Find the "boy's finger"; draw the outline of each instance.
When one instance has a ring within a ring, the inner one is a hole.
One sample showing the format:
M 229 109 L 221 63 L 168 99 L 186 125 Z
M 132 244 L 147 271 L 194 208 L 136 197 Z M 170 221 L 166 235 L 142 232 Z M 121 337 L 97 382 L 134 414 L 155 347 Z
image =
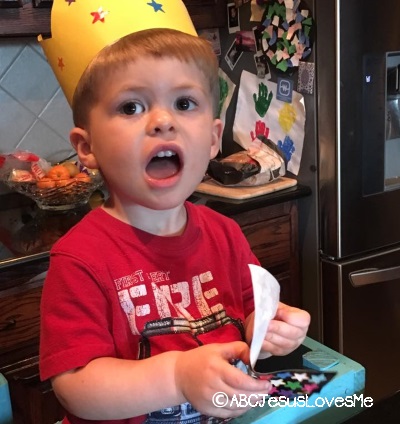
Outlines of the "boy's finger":
M 226 343 L 221 345 L 221 353 L 224 359 L 228 360 L 230 362 L 239 359 L 246 363 L 248 362 L 249 358 L 249 346 L 244 342 L 238 341 L 236 342 Z
M 308 327 L 311 319 L 310 314 L 306 311 L 280 303 L 278 307 L 277 312 L 274 318 L 276 320 L 284 321 L 288 324 L 293 325 L 299 327 Z

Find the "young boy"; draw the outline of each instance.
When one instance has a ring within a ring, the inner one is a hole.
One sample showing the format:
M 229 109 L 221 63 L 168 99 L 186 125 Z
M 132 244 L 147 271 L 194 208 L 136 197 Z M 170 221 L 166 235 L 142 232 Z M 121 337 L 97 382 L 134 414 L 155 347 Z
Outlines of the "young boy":
M 131 34 L 104 48 L 89 65 L 75 90 L 73 108 L 75 126 L 69 137 L 82 163 L 87 167 L 100 169 L 111 195 L 103 206 L 92 211 L 53 247 L 49 269 L 43 292 L 40 364 L 42 380 L 51 378 L 56 395 L 68 413 L 63 423 L 96 423 L 185 422 L 219 422 L 213 417 L 230 418 L 243 414 L 247 409 L 229 404 L 219 408 L 213 404 L 213 395 L 221 391 L 231 398 L 235 395 L 267 394 L 271 386 L 264 381 L 254 379 L 230 364 L 238 359 L 248 363 L 253 321 L 253 292 L 248 264 L 259 264 L 238 225 L 233 221 L 203 206 L 196 206 L 186 201 L 203 177 L 209 161 L 218 153 L 223 124 L 216 117 L 219 93 L 217 61 L 208 41 L 174 30 L 150 29 Z M 276 317 L 270 324 L 262 350 L 279 355 L 287 354 L 301 344 L 308 330 L 309 316 L 307 312 L 280 303 Z

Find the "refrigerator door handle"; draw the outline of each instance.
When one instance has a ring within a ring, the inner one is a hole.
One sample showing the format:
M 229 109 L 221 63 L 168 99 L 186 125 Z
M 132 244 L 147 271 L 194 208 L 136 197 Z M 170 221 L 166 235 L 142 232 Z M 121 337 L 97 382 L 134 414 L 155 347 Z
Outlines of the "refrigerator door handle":
M 356 287 L 363 286 L 371 284 L 381 283 L 397 279 L 400 279 L 400 265 L 395 267 L 385 268 L 384 269 L 374 268 L 370 268 L 362 270 L 352 272 L 349 274 L 349 278 L 353 286 Z

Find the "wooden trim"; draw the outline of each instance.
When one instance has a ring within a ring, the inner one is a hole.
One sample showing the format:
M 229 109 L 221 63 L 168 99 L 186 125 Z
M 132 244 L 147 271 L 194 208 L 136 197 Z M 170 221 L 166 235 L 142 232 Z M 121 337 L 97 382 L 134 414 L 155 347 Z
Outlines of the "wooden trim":
M 50 35 L 50 8 L 34 8 L 31 2 L 30 4 L 25 4 L 22 8 L 17 8 L 1 9 L 0 16 L 0 37 L 27 37 L 31 36 L 35 37 L 41 34 L 46 36 Z

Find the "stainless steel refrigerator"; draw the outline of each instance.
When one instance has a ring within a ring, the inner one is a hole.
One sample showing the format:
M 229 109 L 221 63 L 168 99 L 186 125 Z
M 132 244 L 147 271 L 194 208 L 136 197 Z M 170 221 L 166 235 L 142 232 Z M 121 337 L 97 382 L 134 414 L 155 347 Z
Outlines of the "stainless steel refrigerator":
M 302 275 L 303 307 L 311 313 L 312 319 L 309 335 L 362 364 L 366 369 L 366 393 L 378 399 L 400 389 L 400 78 L 400 0 L 382 0 L 372 3 L 362 0 L 301 0 L 303 4 L 310 10 L 315 22 L 313 49 L 308 61 L 315 63 L 314 93 L 304 95 L 306 110 L 305 137 L 300 170 L 297 176 L 299 183 L 312 187 L 312 195 L 298 200 L 299 208 L 300 255 Z M 232 72 L 221 59 L 221 66 L 238 85 L 242 69 L 255 72 L 253 55 L 245 53 Z M 223 149 L 224 156 L 235 150 L 235 143 L 231 142 L 234 108 L 230 108 L 224 134 L 226 142 Z M 250 2 L 240 8 L 241 28 L 250 30 L 256 23 L 250 21 Z M 225 29 L 221 31 L 224 52 L 231 46 L 234 36 Z M 298 76 L 295 72 L 292 77 L 295 89 Z M 272 80 L 276 80 L 278 74 L 272 72 Z
M 366 393 L 377 400 L 400 389 L 400 2 L 396 0 L 382 0 L 370 3 L 363 0 L 315 0 L 313 4 L 317 31 L 315 48 L 316 78 L 316 100 L 315 127 L 318 163 L 318 191 L 317 200 L 319 219 L 320 268 L 322 303 L 322 337 L 325 344 L 361 363 L 366 369 Z

